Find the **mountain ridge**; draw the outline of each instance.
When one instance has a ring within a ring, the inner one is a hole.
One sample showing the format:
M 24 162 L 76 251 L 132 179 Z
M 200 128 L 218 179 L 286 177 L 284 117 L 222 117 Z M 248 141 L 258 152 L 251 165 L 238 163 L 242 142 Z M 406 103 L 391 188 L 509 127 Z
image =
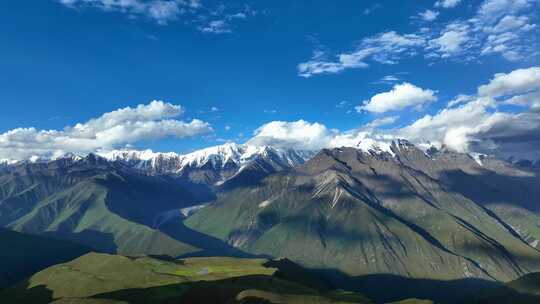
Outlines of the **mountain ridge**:
M 530 215 L 533 219 L 523 222 L 532 227 L 538 219 L 533 204 L 534 196 L 528 199 L 516 192 L 519 187 L 539 185 L 537 175 L 496 159 L 485 157 L 481 165 L 472 156 L 448 151 L 433 151 L 429 154 L 404 141 L 391 145 L 392 153 L 370 153 L 354 148 L 325 149 L 305 163 L 293 169 L 268 176 L 256 185 L 241 186 L 219 194 L 215 202 L 201 209 L 185 221 L 190 228 L 212 235 L 248 252 L 273 256 L 286 256 L 307 267 L 335 268 L 355 276 L 373 273 L 390 273 L 411 277 L 434 277 L 440 279 L 458 279 L 472 277 L 494 280 L 514 279 L 527 272 L 538 269 L 540 255 L 535 241 L 540 235 L 530 227 L 528 236 L 512 227 L 514 219 L 498 209 L 509 210 L 505 205 L 493 200 L 497 195 L 477 196 L 500 183 L 518 199 L 512 206 Z M 483 174 L 489 176 L 482 184 L 465 186 L 459 183 L 460 179 L 477 180 Z M 534 178 L 528 185 L 520 178 Z

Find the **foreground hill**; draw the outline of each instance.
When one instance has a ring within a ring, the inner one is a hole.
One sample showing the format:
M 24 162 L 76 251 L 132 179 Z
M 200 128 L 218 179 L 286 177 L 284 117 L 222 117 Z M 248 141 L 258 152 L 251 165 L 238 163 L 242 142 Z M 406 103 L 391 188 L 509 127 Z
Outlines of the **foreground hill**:
M 68 261 L 88 252 L 89 249 L 74 243 L 54 239 L 28 235 L 3 229 L 0 229 L 0 242 L 2 245 L 2 250 L 0 250 L 0 289 L 18 282 L 36 272 L 52 265 Z
M 535 227 L 538 222 L 537 214 L 540 183 L 536 173 L 514 167 L 507 163 L 492 159 L 475 160 L 468 155 L 444 151 L 423 152 L 404 140 L 393 144 L 390 151 L 364 150 L 350 148 L 323 150 L 313 158 L 293 171 L 269 176 L 257 184 L 240 186 L 219 193 L 217 200 L 194 215 L 186 221 L 188 227 L 212 235 L 248 252 L 273 256 L 286 256 L 306 267 L 326 269 L 350 278 L 358 278 L 375 274 L 387 274 L 410 278 L 427 278 L 437 280 L 456 280 L 473 278 L 489 281 L 509 281 L 530 272 L 540 270 L 540 254 L 536 247 L 539 236 L 534 229 L 517 229 L 515 221 L 517 217 L 510 210 L 520 210 L 530 216 L 522 218 L 521 227 Z
M 68 263 L 56 265 L 37 273 L 18 286 L 0 292 L 0 298 L 10 303 L 70 303 L 231 303 L 372 303 L 360 294 L 332 291 L 324 282 L 319 280 L 303 269 L 285 260 L 270 261 L 259 259 L 212 258 L 194 258 L 179 260 L 165 260 L 148 257 L 128 257 L 116 255 L 89 253 Z

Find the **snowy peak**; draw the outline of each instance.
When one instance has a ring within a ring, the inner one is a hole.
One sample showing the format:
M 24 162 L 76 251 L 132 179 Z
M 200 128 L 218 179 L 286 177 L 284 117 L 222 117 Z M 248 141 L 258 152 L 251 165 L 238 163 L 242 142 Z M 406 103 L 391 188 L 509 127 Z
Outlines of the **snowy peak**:
M 300 151 L 289 149 L 284 149 L 268 146 L 241 145 L 239 144 L 229 143 L 223 145 L 212 147 L 194 152 L 183 156 L 182 164 L 185 168 L 186 166 L 197 167 L 201 167 L 208 164 L 215 168 L 223 167 L 230 163 L 240 166 L 250 162 L 260 157 L 268 159 L 278 160 L 290 166 L 295 166 L 303 162 L 313 154 L 306 151 Z
M 395 155 L 394 151 L 392 149 L 392 143 L 390 142 L 380 141 L 370 138 L 364 138 L 358 143 L 356 148 L 357 148 L 362 151 L 369 154 L 379 154 L 388 153 L 393 156 Z
M 239 168 L 253 161 L 261 158 L 273 162 L 277 162 L 285 166 L 292 167 L 304 163 L 313 153 L 288 149 L 283 149 L 267 146 L 257 146 L 228 143 L 226 144 L 207 148 L 187 154 L 167 153 L 157 153 L 150 150 L 139 151 L 133 150 L 117 150 L 98 153 L 98 155 L 110 161 L 124 163 L 138 169 L 150 171 L 154 173 L 178 173 L 189 168 L 194 169 L 206 168 L 208 169 L 221 170 L 227 168 Z
M 232 143 L 228 143 L 223 145 L 202 149 L 182 156 L 182 168 L 187 166 L 192 167 L 201 167 L 208 164 L 215 168 L 222 168 L 228 163 L 240 164 L 241 162 L 246 150 L 246 146 Z
M 416 152 L 420 151 L 425 153 L 423 146 L 417 146 L 409 141 L 405 139 L 381 140 L 377 140 L 372 138 L 366 137 L 357 144 L 356 148 L 365 153 L 375 155 L 387 154 L 393 157 L 400 154 L 405 153 Z

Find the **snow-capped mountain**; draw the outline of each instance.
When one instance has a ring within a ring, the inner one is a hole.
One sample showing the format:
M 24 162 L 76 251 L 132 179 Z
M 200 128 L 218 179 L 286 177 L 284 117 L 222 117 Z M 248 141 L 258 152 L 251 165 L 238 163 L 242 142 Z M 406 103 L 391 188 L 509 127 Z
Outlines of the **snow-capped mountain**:
M 266 175 L 302 164 L 317 152 L 294 150 L 268 146 L 259 146 L 244 144 L 227 143 L 222 145 L 207 148 L 187 154 L 180 154 L 172 152 L 166 153 L 154 152 L 150 150 L 121 150 L 103 151 L 86 155 L 80 155 L 69 153 L 59 157 L 52 158 L 34 157 L 30 159 L 18 161 L 8 160 L 0 160 L 0 167 L 6 167 L 29 164 L 44 164 L 53 163 L 60 166 L 70 166 L 87 162 L 90 166 L 94 163 L 103 165 L 120 166 L 119 168 L 134 169 L 144 174 L 153 175 L 167 174 L 186 179 L 192 182 L 210 185 L 215 184 L 221 185 L 230 178 L 236 176 L 240 173 L 246 171 L 250 172 L 257 171 L 259 175 Z
M 164 173 L 181 173 L 189 169 L 199 169 L 203 168 L 216 170 L 233 169 L 238 169 L 257 159 L 265 159 L 280 163 L 282 166 L 291 167 L 301 164 L 314 154 L 312 152 L 278 148 L 267 146 L 257 146 L 242 144 L 228 143 L 226 144 L 212 147 L 196 151 L 185 155 L 174 153 L 159 153 L 148 150 L 141 151 L 131 150 L 116 150 L 108 152 L 98 153 L 98 155 L 110 161 L 123 162 L 135 168 L 159 174 Z
M 319 151 L 299 150 L 269 146 L 263 146 L 247 144 L 226 143 L 226 144 L 210 147 L 186 154 L 154 152 L 150 150 L 120 150 L 102 151 L 92 154 L 112 163 L 118 163 L 151 175 L 168 174 L 187 176 L 192 179 L 194 175 L 199 175 L 194 179 L 201 179 L 208 183 L 221 183 L 248 168 L 252 168 L 251 164 L 258 163 L 259 169 L 271 173 L 303 164 Z M 416 145 L 404 139 L 382 140 L 365 137 L 356 144 L 355 148 L 367 154 L 395 158 L 409 150 L 423 151 L 425 155 L 430 157 L 447 150 L 445 147 L 436 147 L 428 143 Z M 23 160 L 0 159 L 0 167 L 7 167 L 20 164 L 46 163 L 52 161 L 61 161 L 71 163 L 82 161 L 88 155 L 78 155 L 71 152 L 63 155 L 49 158 L 36 156 Z M 540 167 L 539 162 L 509 159 L 509 162 L 535 168 Z M 467 155 L 476 161 L 478 165 L 483 166 L 483 160 L 491 156 L 472 152 Z

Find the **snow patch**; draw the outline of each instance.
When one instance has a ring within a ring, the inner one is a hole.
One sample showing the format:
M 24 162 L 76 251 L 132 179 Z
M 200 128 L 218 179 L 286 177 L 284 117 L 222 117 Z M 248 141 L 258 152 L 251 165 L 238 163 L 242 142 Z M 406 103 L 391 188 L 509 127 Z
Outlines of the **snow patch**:
M 388 153 L 394 157 L 395 155 L 394 151 L 392 151 L 391 146 L 392 148 L 392 143 L 390 142 L 378 141 L 368 137 L 367 137 L 365 138 L 364 138 L 358 143 L 357 148 L 362 151 L 366 153 L 373 153 L 377 154 Z
M 210 204 L 200 204 L 202 205 L 198 205 L 190 207 L 180 209 L 180 213 L 185 217 L 188 217 L 194 214 L 200 210 L 208 206 Z
M 332 210 L 336 205 L 341 197 L 343 193 L 343 189 L 340 187 L 338 188 L 336 188 L 334 194 L 331 205 Z
M 278 197 L 275 197 L 268 199 L 262 202 L 257 206 L 260 208 L 265 208 L 271 204 L 278 199 L 276 198 Z
M 483 166 L 483 162 L 482 161 L 486 156 L 485 154 L 477 153 L 469 153 L 469 154 L 476 162 L 478 164 L 481 166 Z

